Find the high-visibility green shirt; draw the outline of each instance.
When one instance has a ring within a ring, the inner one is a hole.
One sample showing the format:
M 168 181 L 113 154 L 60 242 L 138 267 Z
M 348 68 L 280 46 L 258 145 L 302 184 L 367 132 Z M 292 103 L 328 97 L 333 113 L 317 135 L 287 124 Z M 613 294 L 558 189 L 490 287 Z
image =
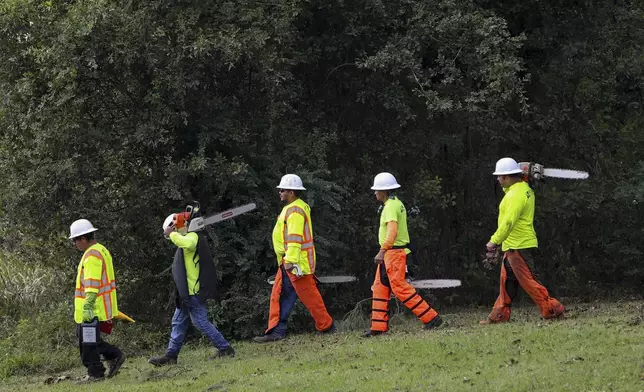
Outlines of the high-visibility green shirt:
M 191 232 L 184 235 L 178 232 L 172 232 L 169 236 L 170 240 L 178 247 L 182 249 L 184 257 L 188 287 L 188 295 L 197 295 L 199 292 L 199 256 L 197 251 L 197 247 L 199 238 L 197 233 Z
M 526 182 L 522 181 L 514 184 L 507 188 L 504 188 L 505 195 L 499 206 L 498 227 L 496 231 L 491 237 L 490 242 L 497 244 L 502 244 L 502 252 L 511 249 L 525 249 L 538 247 L 538 243 L 533 223 L 534 219 L 535 205 L 535 196 L 534 192 Z
M 397 246 L 408 245 L 410 242 L 410 238 L 408 233 L 407 220 L 407 213 L 404 204 L 396 197 L 394 196 L 387 199 L 384 204 L 380 217 L 379 236 L 379 243 L 381 247 L 386 240 L 387 232 L 387 222 L 396 221 L 398 225 L 398 230 L 394 245 Z

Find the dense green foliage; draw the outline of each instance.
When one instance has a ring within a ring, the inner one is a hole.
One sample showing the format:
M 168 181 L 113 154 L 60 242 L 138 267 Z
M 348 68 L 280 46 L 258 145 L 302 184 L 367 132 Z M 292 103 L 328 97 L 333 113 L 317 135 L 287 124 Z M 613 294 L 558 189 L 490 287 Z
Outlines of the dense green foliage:
M 642 218 L 644 183 L 642 91 L 644 87 L 644 11 L 640 3 L 583 1 L 565 3 L 541 0 L 468 1 L 296 0 L 203 2 L 186 0 L 68 1 L 3 0 L 0 4 L 0 81 L 1 271 L 29 271 L 25 284 L 48 285 L 37 297 L 17 301 L 33 292 L 5 275 L 0 278 L 0 317 L 31 317 L 30 303 L 70 302 L 78 254 L 65 239 L 70 222 L 85 216 L 101 229 L 99 238 L 115 256 L 121 308 L 152 328 L 166 328 L 172 305 L 172 285 L 168 270 L 173 250 L 161 234 L 162 219 L 198 199 L 207 214 L 254 200 L 259 210 L 208 230 L 224 289 L 222 301 L 210 308 L 226 335 L 244 338 L 262 330 L 266 317 L 269 289 L 264 280 L 276 269 L 269 236 L 280 206 L 275 187 L 281 175 L 291 171 L 300 174 L 309 190 L 304 197 L 312 206 L 321 275 L 347 273 L 359 276 L 360 285 L 325 289 L 325 298 L 337 316 L 368 295 L 376 246 L 377 204 L 369 187 L 376 172 L 391 171 L 404 186 L 400 194 L 411 213 L 410 229 L 423 263 L 414 271 L 418 277 L 462 278 L 464 286 L 438 301 L 492 303 L 498 274 L 480 268 L 482 248 L 494 230 L 501 193 L 490 174 L 497 159 L 503 156 L 591 172 L 590 182 L 551 181 L 538 189 L 537 228 L 543 253 L 542 278 L 558 296 L 592 296 L 599 292 L 641 290 L 644 277 Z

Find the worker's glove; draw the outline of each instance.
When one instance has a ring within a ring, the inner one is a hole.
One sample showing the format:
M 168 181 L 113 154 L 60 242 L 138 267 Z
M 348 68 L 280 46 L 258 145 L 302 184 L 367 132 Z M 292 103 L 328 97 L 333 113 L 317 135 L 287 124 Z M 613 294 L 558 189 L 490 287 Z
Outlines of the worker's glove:
M 83 305 L 83 321 L 86 322 L 91 322 L 94 318 L 95 316 L 93 312 L 95 302 L 97 297 L 97 293 L 89 292 L 91 293 L 86 293 L 86 296 L 85 301 Z
M 168 238 L 170 234 L 174 231 L 174 225 L 172 224 L 170 225 L 164 229 L 164 234 L 165 238 Z
M 303 276 L 303 273 L 300 266 L 296 264 L 293 266 L 293 270 L 291 272 L 295 274 L 298 278 Z
M 486 251 L 485 258 L 483 261 L 484 268 L 491 269 L 498 263 L 498 260 L 500 253 L 498 246 L 492 242 L 488 242 L 486 246 Z
M 284 266 L 285 269 L 298 277 L 304 276 L 303 275 L 303 273 L 299 265 L 290 263 L 285 263 Z

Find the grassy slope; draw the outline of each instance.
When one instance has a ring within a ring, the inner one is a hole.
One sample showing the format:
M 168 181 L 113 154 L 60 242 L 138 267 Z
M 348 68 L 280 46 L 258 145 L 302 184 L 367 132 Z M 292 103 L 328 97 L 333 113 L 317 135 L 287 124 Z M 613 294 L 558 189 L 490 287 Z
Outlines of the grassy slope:
M 644 391 L 644 302 L 626 302 L 615 304 L 571 305 L 568 320 L 553 322 L 540 321 L 534 307 L 515 309 L 514 322 L 503 325 L 479 326 L 475 323 L 486 314 L 481 308 L 443 315 L 449 325 L 437 331 L 421 331 L 419 323 L 411 320 L 398 320 L 390 335 L 366 340 L 358 338 L 358 332 L 339 333 L 333 336 L 298 335 L 271 345 L 258 345 L 245 342 L 236 343 L 237 358 L 209 361 L 212 350 L 205 347 L 187 346 L 182 353 L 179 365 L 162 369 L 154 369 L 142 358 L 130 358 L 118 376 L 106 382 L 80 387 L 67 380 L 52 386 L 42 384 L 45 376 L 9 379 L 1 386 L 0 390 L 35 390 L 74 391 L 90 390 L 135 391 L 254 391 L 278 390 L 289 391 L 425 391 L 430 389 L 445 391 L 474 390 L 497 391 L 527 391 L 544 390 L 567 391 Z M 81 367 L 67 373 L 75 377 L 84 374 Z

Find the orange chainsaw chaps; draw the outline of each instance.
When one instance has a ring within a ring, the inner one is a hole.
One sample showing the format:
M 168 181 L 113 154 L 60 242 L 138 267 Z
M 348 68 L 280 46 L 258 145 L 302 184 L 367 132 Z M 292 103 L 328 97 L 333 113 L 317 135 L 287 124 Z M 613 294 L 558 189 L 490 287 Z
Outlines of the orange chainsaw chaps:
M 379 264 L 373 286 L 372 319 L 371 330 L 376 331 L 387 331 L 388 327 L 388 312 L 386 318 L 382 318 L 383 313 L 382 310 L 388 310 L 389 295 L 392 291 L 397 299 L 401 301 L 419 320 L 425 324 L 437 317 L 438 313 L 421 297 L 413 286 L 405 280 L 406 264 L 407 255 L 404 249 L 392 249 L 385 252 L 385 269 L 389 287 L 383 284 L 382 264 Z M 386 299 L 386 309 L 383 305 Z
M 539 282 L 535 278 L 533 273 L 529 265 L 518 250 L 505 252 L 504 257 L 504 262 L 501 266 L 500 293 L 488 318 L 493 322 L 501 322 L 510 320 L 511 309 L 511 305 L 516 293 L 517 286 L 522 287 L 535 303 L 539 309 L 542 316 L 547 319 L 557 317 L 563 314 L 565 310 L 564 306 L 556 299 L 549 296 L 548 290 Z M 505 260 L 509 264 L 511 271 L 509 274 L 505 266 Z
M 512 297 L 506 288 L 507 280 L 507 272 L 503 262 L 501 263 L 500 282 L 500 292 L 494 304 L 491 312 L 488 317 L 489 320 L 493 322 L 504 322 L 510 320 Z
M 382 269 L 384 269 L 384 265 L 380 263 L 377 267 L 376 274 L 372 288 L 373 293 L 372 298 L 372 305 L 371 328 L 372 331 L 377 331 L 384 332 L 388 331 L 389 315 L 389 305 L 391 293 L 388 280 L 382 281 L 381 275 L 386 274 Z
M 316 328 L 319 331 L 327 331 L 333 324 L 333 320 L 329 314 L 317 286 L 313 275 L 305 275 L 299 278 L 289 272 L 288 275 L 291 281 L 299 299 L 309 311 L 315 322 Z
M 280 269 L 278 269 L 275 278 L 271 293 L 270 300 L 268 327 L 265 333 L 267 334 L 277 326 L 279 322 L 280 318 L 280 299 L 282 288 L 282 273 Z
M 313 275 L 304 275 L 298 278 L 294 274 L 287 272 L 298 297 L 314 319 L 316 329 L 319 331 L 327 331 L 333 324 L 333 320 L 329 314 L 316 284 L 315 279 Z M 270 333 L 278 324 L 280 320 L 280 298 L 282 290 L 282 273 L 278 269 L 271 294 L 268 327 L 265 333 Z

